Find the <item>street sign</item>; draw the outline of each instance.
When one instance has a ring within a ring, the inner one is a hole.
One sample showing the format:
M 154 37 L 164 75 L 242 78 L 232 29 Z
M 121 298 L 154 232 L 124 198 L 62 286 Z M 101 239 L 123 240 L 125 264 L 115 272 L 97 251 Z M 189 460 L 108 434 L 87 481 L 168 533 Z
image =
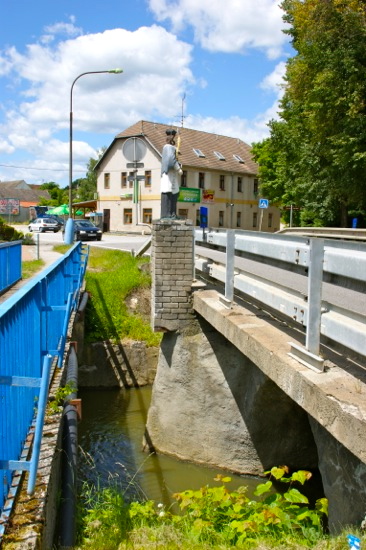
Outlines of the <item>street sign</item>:
M 140 162 L 128 162 L 127 164 L 126 162 L 126 167 L 129 168 L 142 168 L 144 167 L 144 163 Z
M 136 181 L 134 180 L 141 181 L 145 180 L 145 176 L 141 176 L 141 175 L 139 176 L 128 176 L 127 180 L 131 182 Z
M 265 209 L 269 207 L 269 200 L 267 199 L 259 199 L 259 202 L 258 207 L 262 209 Z

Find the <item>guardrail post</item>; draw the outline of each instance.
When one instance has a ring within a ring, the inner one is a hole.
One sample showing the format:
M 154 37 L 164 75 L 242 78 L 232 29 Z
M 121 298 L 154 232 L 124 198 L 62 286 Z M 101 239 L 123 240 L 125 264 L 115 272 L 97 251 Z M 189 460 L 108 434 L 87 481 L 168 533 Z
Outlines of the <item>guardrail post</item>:
M 308 316 L 306 334 L 306 349 L 312 353 L 318 355 L 320 347 L 321 309 L 322 289 L 324 250 L 324 239 L 311 238 L 310 241 L 310 263 L 308 277 Z
M 322 305 L 321 307 L 323 272 L 324 250 L 324 239 L 311 238 L 309 243 L 310 255 L 308 278 L 308 309 L 306 331 L 305 349 L 301 349 L 298 345 L 291 343 L 291 351 L 290 355 L 294 356 L 307 366 L 321 372 L 324 370 L 323 364 L 324 360 L 319 356 L 320 346 Z
M 225 301 L 231 305 L 233 301 L 234 293 L 234 275 L 235 253 L 235 230 L 229 229 L 226 233 L 226 264 L 225 287 Z

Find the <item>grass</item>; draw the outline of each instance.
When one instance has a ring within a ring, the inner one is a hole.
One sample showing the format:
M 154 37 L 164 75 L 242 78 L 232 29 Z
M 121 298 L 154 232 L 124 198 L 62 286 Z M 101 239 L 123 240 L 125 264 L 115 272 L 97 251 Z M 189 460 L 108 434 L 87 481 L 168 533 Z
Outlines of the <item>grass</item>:
M 27 279 L 32 277 L 44 267 L 44 261 L 40 259 L 39 260 L 23 261 L 22 264 L 22 279 Z
M 149 258 L 135 258 L 130 253 L 93 247 L 90 252 L 86 279 L 86 289 L 91 296 L 87 306 L 86 315 L 85 333 L 89 342 L 108 340 L 117 341 L 124 338 L 146 342 L 149 346 L 159 345 L 162 336 L 153 332 L 150 326 L 150 311 L 145 317 L 139 308 L 133 311 L 128 308 L 126 301 L 130 295 L 136 294 L 138 303 L 142 290 L 149 292 L 151 280 L 148 268 Z

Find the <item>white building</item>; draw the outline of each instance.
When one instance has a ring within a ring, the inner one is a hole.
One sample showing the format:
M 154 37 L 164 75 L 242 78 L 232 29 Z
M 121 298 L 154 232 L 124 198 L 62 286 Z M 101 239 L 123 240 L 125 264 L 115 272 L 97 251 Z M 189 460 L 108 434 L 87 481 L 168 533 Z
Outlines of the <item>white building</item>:
M 207 207 L 208 227 L 217 227 L 275 232 L 280 229 L 280 211 L 277 207 L 259 208 L 257 166 L 252 159 L 250 146 L 238 139 L 185 128 L 174 128 L 179 132 L 180 142 L 178 159 L 182 166 L 183 174 L 180 178 L 180 192 L 177 208 L 177 215 L 182 218 L 191 219 L 196 226 L 200 224 L 200 207 Z M 138 224 L 150 224 L 152 220 L 160 218 L 160 191 L 161 153 L 166 140 L 166 130 L 171 128 L 166 125 L 144 121 L 140 121 L 116 136 L 95 167 L 97 174 L 97 210 L 103 214 L 104 231 L 139 231 L 145 229 Z

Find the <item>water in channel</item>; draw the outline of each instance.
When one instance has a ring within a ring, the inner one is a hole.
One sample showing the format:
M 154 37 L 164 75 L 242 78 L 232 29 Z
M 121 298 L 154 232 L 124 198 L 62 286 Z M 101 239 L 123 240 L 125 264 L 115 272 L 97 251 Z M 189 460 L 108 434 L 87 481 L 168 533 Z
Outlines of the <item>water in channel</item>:
M 82 419 L 79 425 L 79 480 L 89 482 L 101 488 L 113 485 L 118 485 L 132 496 L 144 496 L 168 507 L 174 502 L 172 494 L 188 489 L 198 489 L 205 485 L 216 486 L 214 478 L 219 473 L 228 475 L 233 479 L 228 488 L 233 489 L 241 485 L 247 486 L 250 495 L 258 483 L 258 479 L 229 474 L 218 469 L 207 468 L 162 455 L 150 454 L 142 452 L 142 442 L 151 395 L 151 387 L 122 390 L 86 390 L 79 392 L 82 402 Z

